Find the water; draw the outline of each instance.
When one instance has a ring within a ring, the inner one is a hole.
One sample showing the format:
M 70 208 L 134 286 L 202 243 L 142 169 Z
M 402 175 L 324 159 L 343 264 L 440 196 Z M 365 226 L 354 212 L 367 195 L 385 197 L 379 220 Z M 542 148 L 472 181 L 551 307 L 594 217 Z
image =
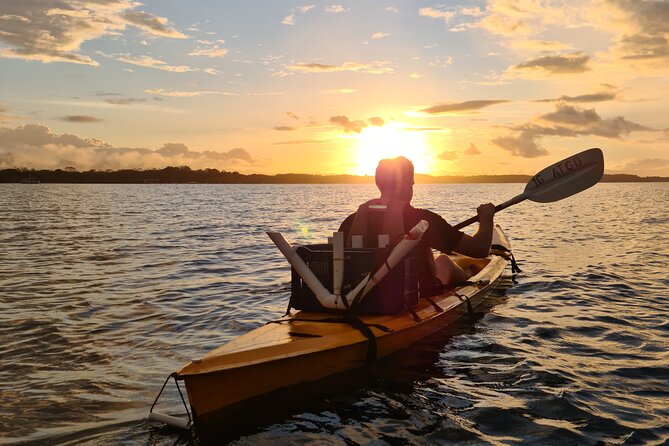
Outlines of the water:
M 263 233 L 267 228 L 284 232 L 289 240 L 302 243 L 320 242 L 361 202 L 375 194 L 372 185 L 4 185 L 0 192 L 0 444 L 188 444 L 188 438 L 144 419 L 165 377 L 181 365 L 228 340 L 283 314 L 289 290 L 287 265 Z M 550 204 L 523 203 L 500 214 L 497 219 L 509 235 L 524 273 L 487 303 L 484 315 L 472 322 L 466 320 L 384 362 L 375 376 L 359 386 L 341 390 L 230 440 L 235 444 L 514 444 L 668 444 L 669 436 L 669 217 L 665 214 L 669 196 L 669 184 L 602 184 L 567 200 Z M 454 223 L 469 217 L 478 203 L 502 201 L 522 191 L 522 184 L 500 185 L 417 185 L 413 204 L 435 210 Z M 161 403 L 163 411 L 179 413 L 178 396 L 172 391 Z

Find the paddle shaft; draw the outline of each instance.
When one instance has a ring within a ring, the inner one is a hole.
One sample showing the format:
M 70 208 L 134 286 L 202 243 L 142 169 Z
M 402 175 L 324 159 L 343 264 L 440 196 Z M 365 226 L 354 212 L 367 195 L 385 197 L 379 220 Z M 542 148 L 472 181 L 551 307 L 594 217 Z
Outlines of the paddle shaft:
M 513 205 L 521 202 L 527 199 L 529 197 L 524 193 L 522 193 L 509 200 L 494 207 L 496 213 Z M 466 220 L 454 226 L 454 229 L 458 230 L 468 226 L 478 221 L 479 219 L 478 215 Z

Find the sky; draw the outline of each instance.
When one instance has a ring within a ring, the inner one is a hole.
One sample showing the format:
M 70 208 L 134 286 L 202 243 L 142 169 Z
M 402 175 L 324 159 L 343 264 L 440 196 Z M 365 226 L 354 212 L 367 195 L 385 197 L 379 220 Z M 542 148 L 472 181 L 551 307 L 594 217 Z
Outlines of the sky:
M 182 166 L 254 173 L 371 174 L 380 158 L 402 155 L 412 159 L 417 171 L 434 175 L 531 174 L 571 154 L 596 146 L 604 150 L 607 172 L 669 177 L 669 0 L 492 0 L 488 1 L 356 0 L 352 1 L 230 0 L 0 0 L 0 168 L 143 169 Z

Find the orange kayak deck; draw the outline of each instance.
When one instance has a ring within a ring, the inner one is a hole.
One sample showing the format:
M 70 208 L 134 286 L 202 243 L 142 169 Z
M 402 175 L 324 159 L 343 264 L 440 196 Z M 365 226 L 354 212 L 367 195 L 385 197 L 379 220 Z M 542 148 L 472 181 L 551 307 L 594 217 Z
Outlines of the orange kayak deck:
M 471 266 L 481 271 L 469 280 L 473 283 L 455 289 L 460 297 L 449 292 L 431 298 L 443 311 L 439 312 L 426 299 L 420 299 L 414 310 L 420 320 L 416 322 L 410 312 L 393 315 L 353 315 L 367 326 L 373 335 L 372 341 L 358 329 L 343 321 L 342 314 L 298 311 L 240 336 L 187 364 L 177 372 L 177 379 L 184 380 L 191 407 L 196 418 L 272 391 L 305 382 L 313 381 L 341 372 L 364 366 L 367 360 L 371 342 L 375 343 L 376 357 L 381 358 L 402 349 L 450 324 L 468 311 L 466 299 L 475 307 L 493 290 L 509 261 L 507 257 L 493 250 L 487 258 L 477 259 L 456 255 L 451 258 L 462 267 Z M 510 249 L 510 242 L 497 225 L 493 243 Z

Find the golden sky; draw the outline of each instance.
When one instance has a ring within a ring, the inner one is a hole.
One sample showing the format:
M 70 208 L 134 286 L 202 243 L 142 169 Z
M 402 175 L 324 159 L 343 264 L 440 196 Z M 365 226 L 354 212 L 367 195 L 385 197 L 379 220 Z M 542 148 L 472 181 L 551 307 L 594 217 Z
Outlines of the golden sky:
M 417 171 L 432 174 L 530 174 L 572 153 L 596 146 L 604 150 L 608 173 L 669 176 L 669 1 L 633 0 L 554 1 L 550 0 L 448 1 L 382 0 L 325 2 L 260 0 L 230 1 L 34 0 L 0 1 L 0 167 L 61 168 L 70 166 L 78 169 L 161 168 L 169 165 L 263 173 L 371 173 L 380 158 L 402 154 L 413 160 Z

